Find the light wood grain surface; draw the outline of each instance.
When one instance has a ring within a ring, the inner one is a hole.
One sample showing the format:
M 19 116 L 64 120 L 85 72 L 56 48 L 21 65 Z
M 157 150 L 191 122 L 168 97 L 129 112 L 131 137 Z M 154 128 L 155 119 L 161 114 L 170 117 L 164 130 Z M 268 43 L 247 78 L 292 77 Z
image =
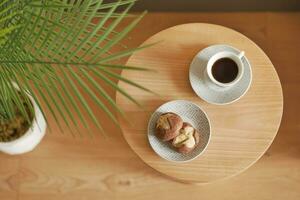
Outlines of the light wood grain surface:
M 209 183 L 238 174 L 250 166 L 262 156 L 274 139 L 280 124 L 283 108 L 283 99 L 281 85 L 276 72 L 270 60 L 258 46 L 245 36 L 231 29 L 218 25 L 203 23 L 190 23 L 172 27 L 162 31 L 149 38 L 143 45 L 150 44 L 160 41 L 157 45 L 136 53 L 130 57 L 127 63 L 130 66 L 143 66 L 155 70 L 155 73 L 143 73 L 136 71 L 123 71 L 122 76 L 144 86 L 161 96 L 149 94 L 120 81 L 119 86 L 126 90 L 143 105 L 143 111 L 121 93 L 117 93 L 116 99 L 117 103 L 125 112 L 127 120 L 134 123 L 122 122 L 122 131 L 125 138 L 131 147 L 139 156 L 143 160 L 153 168 L 175 179 L 188 182 Z M 174 163 L 161 158 L 153 151 L 148 142 L 147 133 L 147 124 L 152 113 L 162 104 L 177 99 L 182 99 L 192 101 L 201 107 L 207 114 L 210 120 L 211 128 L 211 138 L 208 147 L 201 156 L 192 161 L 184 163 Z M 253 77 L 250 89 L 242 99 L 229 105 L 222 106 L 209 104 L 197 96 L 191 88 L 188 76 L 189 72 L 189 66 L 194 56 L 203 49 L 213 44 L 227 44 L 244 51 L 251 64 Z
M 66 133 L 62 135 L 58 133 L 57 129 L 53 127 L 53 133 L 48 133 L 37 149 L 26 155 L 14 157 L 0 154 L 0 200 L 59 200 L 120 199 L 186 199 L 187 194 L 190 199 L 232 200 L 249 199 L 279 200 L 286 199 L 296 200 L 300 199 L 300 120 L 298 116 L 300 112 L 300 95 L 299 91 L 300 79 L 300 61 L 299 57 L 300 41 L 300 13 L 153 13 L 149 13 L 132 34 L 132 39 L 127 41 L 130 46 L 139 45 L 150 36 L 166 28 L 179 24 L 195 22 L 203 22 L 219 24 L 232 28 L 244 34 L 258 44 L 270 58 L 278 73 L 282 83 L 284 98 L 284 113 L 280 129 L 272 145 L 260 160 L 246 171 L 230 179 L 203 186 L 184 184 L 173 181 L 157 172 L 142 162 L 130 148 L 123 138 L 121 131 L 114 127 L 99 110 L 98 116 L 103 122 L 111 134 L 111 138 L 108 142 L 97 136 L 94 140 L 84 139 L 74 139 Z M 116 94 L 107 86 L 103 85 L 113 98 Z

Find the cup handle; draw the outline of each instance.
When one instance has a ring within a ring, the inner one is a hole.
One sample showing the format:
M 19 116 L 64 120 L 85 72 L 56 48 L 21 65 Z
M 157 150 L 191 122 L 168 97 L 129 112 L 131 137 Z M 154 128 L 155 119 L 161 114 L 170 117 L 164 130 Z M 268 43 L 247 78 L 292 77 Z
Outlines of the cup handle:
M 238 54 L 238 58 L 241 59 L 242 59 L 242 57 L 246 54 L 244 53 L 246 52 L 242 51 Z

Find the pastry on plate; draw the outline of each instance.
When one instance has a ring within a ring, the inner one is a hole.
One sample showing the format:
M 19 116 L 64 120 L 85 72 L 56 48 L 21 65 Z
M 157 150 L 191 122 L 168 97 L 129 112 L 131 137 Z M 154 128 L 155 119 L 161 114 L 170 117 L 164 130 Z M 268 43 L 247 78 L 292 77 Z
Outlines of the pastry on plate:
M 188 123 L 184 122 L 182 127 L 180 130 L 178 135 L 173 139 L 172 144 L 177 150 L 178 152 L 183 153 L 188 153 L 190 152 L 199 144 L 200 140 L 200 135 L 198 131 L 191 125 Z
M 168 113 L 163 113 L 159 118 L 156 123 L 156 127 L 157 131 L 156 132 L 158 137 L 164 141 L 169 141 L 176 137 L 179 133 L 179 131 L 183 125 L 183 121 L 180 116 L 177 115 L 177 114 L 170 112 L 166 112 Z

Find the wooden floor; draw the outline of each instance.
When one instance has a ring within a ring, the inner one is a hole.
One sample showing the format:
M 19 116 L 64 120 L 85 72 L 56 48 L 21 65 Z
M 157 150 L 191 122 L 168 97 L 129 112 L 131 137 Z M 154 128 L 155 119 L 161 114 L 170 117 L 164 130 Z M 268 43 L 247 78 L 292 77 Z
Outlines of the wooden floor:
M 128 41 L 129 45 L 138 45 L 148 37 L 161 30 L 179 24 L 193 22 L 205 22 L 218 24 L 230 27 L 246 35 L 258 44 L 268 55 L 276 68 L 282 83 L 284 98 L 284 113 L 282 123 L 276 139 L 269 150 L 256 164 L 240 175 L 208 185 L 191 185 L 179 183 L 169 179 L 156 172 L 141 161 L 131 150 L 122 137 L 121 131 L 116 128 L 99 111 L 98 115 L 105 124 L 106 128 L 111 134 L 111 139 L 107 141 L 97 136 L 94 140 L 86 139 L 74 139 L 70 136 L 57 133 L 55 127 L 53 133 L 49 133 L 36 150 L 28 154 L 20 156 L 8 156 L 0 153 L 0 200 L 56 200 L 123 199 L 210 199 L 247 200 L 258 199 L 283 200 L 281 199 L 300 200 L 300 69 L 300 13 L 177 13 L 150 13 L 146 17 L 132 34 L 132 39 Z M 114 98 L 115 93 L 109 88 L 105 87 Z

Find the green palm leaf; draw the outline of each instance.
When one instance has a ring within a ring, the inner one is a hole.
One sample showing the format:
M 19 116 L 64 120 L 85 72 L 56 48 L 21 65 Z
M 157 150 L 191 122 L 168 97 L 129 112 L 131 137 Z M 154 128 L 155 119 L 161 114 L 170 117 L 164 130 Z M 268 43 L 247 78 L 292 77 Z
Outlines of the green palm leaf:
M 93 76 L 98 77 L 114 89 L 118 91 L 131 101 L 137 104 L 139 103 L 109 78 L 118 79 L 148 92 L 151 90 L 124 78 L 109 69 L 139 70 L 148 71 L 149 69 L 133 66 L 126 66 L 114 63 L 119 59 L 149 46 L 131 49 L 127 49 L 120 43 L 142 18 L 145 13 L 138 16 L 127 14 L 136 0 L 121 0 L 107 3 L 101 0 L 27 0 L 23 1 L 13 0 L 3 0 L 0 4 L 0 72 L 0 91 L 2 95 L 0 99 L 0 120 L 13 118 L 13 107 L 16 106 L 29 120 L 21 100 L 28 92 L 37 102 L 39 106 L 44 104 L 62 130 L 64 125 L 79 132 L 78 122 L 89 130 L 89 125 L 84 114 L 88 116 L 101 132 L 104 132 L 103 128 L 91 106 L 88 102 L 87 96 L 117 125 L 119 124 L 113 112 L 117 112 L 124 116 L 123 112 L 97 81 Z M 113 50 L 116 45 L 124 49 L 117 52 Z M 125 27 L 119 26 L 127 18 Z M 113 110 L 108 109 L 107 102 Z

